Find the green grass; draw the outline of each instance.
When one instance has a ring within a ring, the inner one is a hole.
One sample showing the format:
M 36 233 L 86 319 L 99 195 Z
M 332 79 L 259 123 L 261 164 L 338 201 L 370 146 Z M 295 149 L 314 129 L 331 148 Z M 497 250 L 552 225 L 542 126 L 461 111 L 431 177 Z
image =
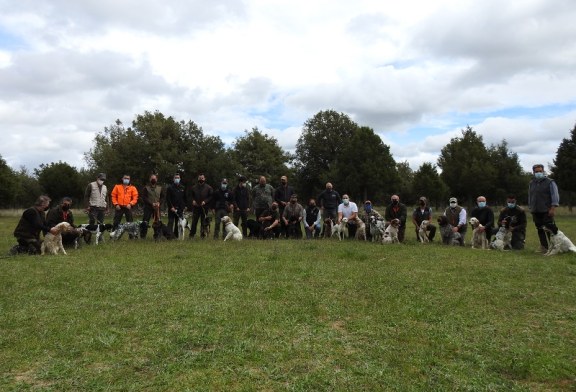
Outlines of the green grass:
M 69 251 L 69 256 L 20 256 L 0 259 L 0 390 L 109 391 L 218 391 L 287 390 L 291 391 L 434 390 L 576 390 L 576 254 L 566 254 L 548 258 L 536 254 L 536 232 L 529 222 L 527 250 L 516 252 L 497 252 L 417 244 L 410 230 L 408 243 L 392 247 L 352 241 L 247 241 L 227 244 L 210 239 L 179 242 L 123 241 Z M 0 218 L 0 249 L 9 250 L 17 218 L 7 214 Z M 556 220 L 562 230 L 576 241 L 576 218 L 567 213 Z

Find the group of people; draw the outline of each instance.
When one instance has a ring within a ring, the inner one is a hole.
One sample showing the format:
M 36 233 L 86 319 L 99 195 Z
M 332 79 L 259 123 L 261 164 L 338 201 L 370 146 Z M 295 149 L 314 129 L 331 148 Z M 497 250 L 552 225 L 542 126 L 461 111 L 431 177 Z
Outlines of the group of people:
M 189 237 L 194 238 L 200 221 L 200 238 L 209 234 L 205 227 L 210 224 L 210 211 L 214 215 L 213 235 L 215 239 L 225 238 L 221 217 L 232 214 L 234 225 L 241 227 L 243 236 L 248 236 L 248 229 L 258 232 L 261 238 L 319 238 L 326 218 L 338 225 L 346 218 L 350 235 L 353 239 L 359 219 L 364 222 L 370 239 L 370 221 L 374 218 L 389 224 L 393 219 L 398 219 L 398 241 L 404 243 L 408 210 L 407 206 L 401 202 L 399 195 L 392 195 L 383 215 L 374 209 L 370 200 L 366 200 L 361 211 L 347 194 L 340 195 L 329 181 L 317 198 L 310 198 L 305 206 L 299 203 L 295 189 L 289 184 L 286 176 L 280 177 L 280 184 L 276 189 L 268 184 L 265 176 L 260 177 L 257 184 L 249 190 L 246 177 L 240 176 L 236 185 L 232 188 L 227 179 L 223 178 L 216 189 L 207 184 L 205 174 L 198 175 L 196 183 L 188 188 L 182 184 L 180 174 L 174 174 L 171 185 L 165 186 L 159 184 L 157 174 L 150 175 L 148 183 L 139 190 L 131 183 L 130 176 L 126 174 L 108 196 L 105 173 L 99 173 L 95 181 L 89 183 L 85 189 L 84 202 L 90 225 L 104 224 L 104 218 L 110 207 L 114 210 L 112 232 L 118 227 L 123 217 L 129 222 L 134 221 L 133 210 L 140 201 L 143 207 L 141 237 L 146 238 L 150 219 L 159 220 L 161 207 L 165 204 L 168 214 L 168 228 L 176 236 L 178 232 L 178 220 L 186 211 L 192 213 Z M 18 244 L 15 248 L 17 252 L 39 253 L 41 244 L 40 233 L 49 233 L 57 223 L 65 221 L 74 226 L 71 198 L 65 196 L 57 206 L 49 209 L 50 200 L 49 196 L 40 196 L 32 207 L 24 211 L 14 232 Z M 533 165 L 534 178 L 530 181 L 528 206 L 537 229 L 541 252 L 546 252 L 549 241 L 544 225 L 554 233 L 558 230 L 554 221 L 555 208 L 560 204 L 557 184 L 545 175 L 543 164 Z M 500 226 L 504 226 L 512 232 L 511 249 L 524 249 L 527 222 L 525 210 L 517 204 L 516 196 L 509 195 L 505 207 L 501 209 L 495 226 L 494 212 L 483 195 L 476 199 L 476 206 L 469 215 L 479 220 L 488 239 L 495 235 Z M 426 197 L 421 196 L 411 216 L 417 239 L 423 221 L 427 221 L 425 232 L 428 240 L 433 242 L 437 229 L 433 222 L 433 212 Z M 456 197 L 450 197 L 448 206 L 443 213 L 454 231 L 465 237 L 468 225 L 466 209 L 459 205 Z M 256 226 L 248 217 L 254 211 Z

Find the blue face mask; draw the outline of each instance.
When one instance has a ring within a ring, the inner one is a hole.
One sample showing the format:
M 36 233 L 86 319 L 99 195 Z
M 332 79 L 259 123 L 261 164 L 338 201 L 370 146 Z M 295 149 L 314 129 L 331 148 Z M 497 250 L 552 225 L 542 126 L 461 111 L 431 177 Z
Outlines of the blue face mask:
M 180 183 L 180 179 L 174 179 L 174 184 L 178 185 Z
M 534 177 L 537 179 L 541 179 L 545 177 L 543 176 L 545 176 L 543 172 L 536 172 L 535 174 L 534 172 Z
M 370 205 L 366 205 L 365 207 L 365 211 L 367 212 L 371 212 L 372 208 L 372 206 Z
M 226 190 L 227 188 L 227 184 L 221 184 L 221 188 L 222 190 Z
M 508 208 L 509 208 L 511 209 L 516 207 L 516 204 L 514 203 L 507 203 Z
M 482 208 L 486 206 L 486 202 L 478 202 L 478 207 Z
M 128 185 L 130 182 L 130 180 L 128 179 L 123 179 L 123 183 L 124 185 Z
M 349 199 L 344 199 L 342 200 L 344 205 L 348 205 L 349 203 Z

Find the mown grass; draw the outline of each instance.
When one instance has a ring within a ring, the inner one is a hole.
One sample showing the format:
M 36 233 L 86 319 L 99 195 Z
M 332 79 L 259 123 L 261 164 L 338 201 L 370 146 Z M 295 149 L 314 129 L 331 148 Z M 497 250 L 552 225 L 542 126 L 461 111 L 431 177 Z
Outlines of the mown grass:
M 69 251 L 69 256 L 23 257 L 0 258 L 0 390 L 104 391 L 267 390 L 325 391 L 398 390 L 576 390 L 576 256 L 570 253 L 547 259 L 535 253 L 536 233 L 529 226 L 527 250 L 518 252 L 485 251 L 416 244 L 410 231 L 407 245 L 386 246 L 350 241 L 246 241 L 234 243 L 198 239 L 181 242 L 123 241 Z M 0 217 L 0 249 L 10 249 L 16 217 Z M 558 218 L 559 227 L 576 240 L 576 218 L 567 214 Z

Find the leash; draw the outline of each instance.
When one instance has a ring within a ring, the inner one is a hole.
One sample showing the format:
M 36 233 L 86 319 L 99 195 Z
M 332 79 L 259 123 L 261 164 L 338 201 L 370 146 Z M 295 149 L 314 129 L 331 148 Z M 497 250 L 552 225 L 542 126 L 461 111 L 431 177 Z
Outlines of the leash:
M 160 220 L 160 208 L 159 206 L 155 206 L 153 216 L 154 214 L 154 219 L 153 224 L 157 226 Z

